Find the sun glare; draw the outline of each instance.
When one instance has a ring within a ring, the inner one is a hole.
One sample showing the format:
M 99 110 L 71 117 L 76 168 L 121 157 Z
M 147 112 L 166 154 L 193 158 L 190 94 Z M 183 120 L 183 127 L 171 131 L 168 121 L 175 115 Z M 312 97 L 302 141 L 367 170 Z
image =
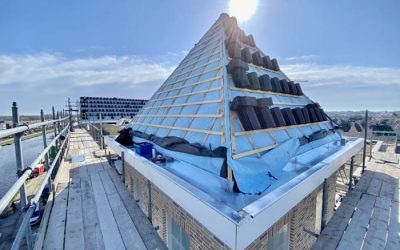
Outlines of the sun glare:
M 239 22 L 241 22 L 249 20 L 255 12 L 258 4 L 258 0 L 230 0 L 229 5 L 229 12 L 231 16 L 235 16 Z

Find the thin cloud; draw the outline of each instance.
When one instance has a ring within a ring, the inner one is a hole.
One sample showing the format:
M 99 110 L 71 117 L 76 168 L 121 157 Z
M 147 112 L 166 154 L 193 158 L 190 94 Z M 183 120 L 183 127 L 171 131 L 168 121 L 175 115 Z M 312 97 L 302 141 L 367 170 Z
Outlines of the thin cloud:
M 148 58 L 135 56 L 109 56 L 78 58 L 67 58 L 60 54 L 54 54 L 42 53 L 33 55 L 0 55 L 0 85 L 22 84 L 25 86 L 32 86 L 36 87 L 50 84 L 64 86 L 87 86 L 111 84 L 127 84 L 133 86 L 140 85 L 145 83 L 165 80 L 172 71 L 174 67 L 174 63 L 169 60 L 159 62 L 154 61 Z
M 280 58 L 280 61 L 291 63 L 296 62 L 313 61 L 314 61 L 320 57 L 317 55 L 303 55 L 301 56 L 297 56 L 282 58 Z
M 358 87 L 387 86 L 400 86 L 400 68 L 378 67 L 366 67 L 347 65 L 322 65 L 314 63 L 298 63 L 296 64 L 286 64 L 281 66 L 282 70 L 291 78 L 295 80 L 303 80 L 307 81 L 307 86 L 311 88 L 313 87 L 330 86 Z

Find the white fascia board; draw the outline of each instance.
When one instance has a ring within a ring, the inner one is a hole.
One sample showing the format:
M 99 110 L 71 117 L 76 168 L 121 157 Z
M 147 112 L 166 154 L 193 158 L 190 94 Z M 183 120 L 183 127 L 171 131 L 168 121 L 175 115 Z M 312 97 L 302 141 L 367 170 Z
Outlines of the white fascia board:
M 359 152 L 363 145 L 363 139 L 359 138 L 348 142 L 342 149 L 311 168 L 289 182 L 245 207 L 243 210 L 247 212 L 249 216 L 239 222 L 237 229 L 237 249 L 243 249 L 249 245 L 287 213 L 296 205 L 318 187 L 325 179 L 329 177 L 351 158 Z M 310 175 L 306 173 L 316 171 Z
M 236 223 L 225 216 L 220 212 L 208 204 L 205 203 L 196 196 L 190 192 L 184 187 L 170 178 L 168 171 L 161 168 L 138 155 L 134 152 L 126 148 L 115 142 L 113 137 L 105 137 L 105 143 L 114 151 L 119 155 L 124 151 L 125 161 L 136 170 L 161 190 L 175 202 L 190 214 L 194 218 L 226 245 L 233 249 L 236 249 Z

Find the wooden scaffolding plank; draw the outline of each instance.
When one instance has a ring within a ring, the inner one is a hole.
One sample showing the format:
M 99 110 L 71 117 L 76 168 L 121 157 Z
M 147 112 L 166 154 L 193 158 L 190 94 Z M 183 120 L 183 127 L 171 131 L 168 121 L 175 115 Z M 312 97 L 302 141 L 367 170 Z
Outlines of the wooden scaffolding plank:
M 103 186 L 99 175 L 95 173 L 90 176 L 92 184 L 92 188 L 94 195 L 98 217 L 99 218 L 100 226 L 103 237 L 104 245 L 106 249 L 126 249 L 122 239 L 116 222 L 109 203 Z
M 386 197 L 390 199 L 394 199 L 395 189 L 395 185 L 394 181 L 389 180 L 385 181 L 387 180 L 383 181 L 380 193 L 380 196 Z
M 314 245 L 312 249 L 318 249 L 331 250 L 335 250 L 348 224 L 351 217 L 353 210 L 354 212 L 354 207 L 345 204 L 340 206 L 336 214 L 332 218 L 329 222 L 328 226 L 325 228 Z
M 72 249 L 70 250 L 83 249 L 84 247 L 83 222 L 82 214 L 81 191 L 81 187 L 80 178 L 74 178 L 70 184 L 68 200 L 67 215 L 66 227 L 65 232 L 65 249 Z
M 389 224 L 387 241 L 386 245 L 386 249 L 391 250 L 391 249 L 395 250 L 400 248 L 400 211 L 399 206 L 400 208 L 400 203 L 398 202 L 392 201 L 391 205 L 390 214 L 390 220 Z
M 366 193 L 369 194 L 376 196 L 378 196 L 380 193 L 382 185 L 382 180 L 375 178 L 373 178 L 368 188 Z
M 127 249 L 145 249 L 144 243 L 140 236 L 120 197 L 110 177 L 106 171 L 101 171 L 99 174 L 102 181 L 113 213 L 119 229 L 122 238 Z
M 104 249 L 103 237 L 100 228 L 97 210 L 93 208 L 96 206 L 90 178 L 87 176 L 83 176 L 85 177 L 81 177 L 81 186 L 82 194 L 81 192 L 82 206 L 83 223 L 84 231 L 84 242 L 85 244 L 84 249 Z
M 314 245 L 312 249 L 318 249 L 331 250 L 336 249 L 347 226 L 350 220 L 353 215 L 355 208 L 361 197 L 361 193 L 354 190 L 347 194 L 347 195 L 342 202 L 340 206 L 332 218 L 327 226 L 323 231 Z
M 372 179 L 374 174 L 373 172 L 369 170 L 364 170 L 366 171 L 362 174 L 362 178 L 360 179 L 355 187 L 355 190 L 365 193 L 367 190 Z
M 391 201 L 390 199 L 382 197 L 377 197 L 373 213 L 371 219 L 369 223 L 368 230 L 364 240 L 363 249 L 367 250 L 368 249 L 372 250 L 381 249 L 385 248 L 388 230 Z
M 154 229 L 153 226 L 134 200 L 129 194 L 120 177 L 115 171 L 116 170 L 109 168 L 107 172 L 113 181 L 113 183 L 121 198 L 121 199 L 125 206 L 137 229 L 147 248 L 148 249 L 155 249 L 166 250 L 167 248 L 157 233 Z
M 363 194 L 360 201 L 358 202 L 356 211 L 352 217 L 352 222 L 348 226 L 342 237 L 337 249 L 360 249 L 362 245 L 365 234 L 367 230 L 368 224 L 371 217 L 375 202 L 376 197 L 368 194 Z
M 96 175 L 99 171 L 104 170 L 104 169 L 101 163 L 94 162 L 89 164 L 86 167 L 88 171 L 89 176 Z
M 68 184 L 63 184 L 64 188 L 59 188 L 59 192 L 56 195 L 54 205 L 51 213 L 48 227 L 46 232 L 46 236 L 44 242 L 44 249 L 64 249 L 64 237 L 66 217 L 67 211 L 68 189 Z
M 39 250 L 43 249 L 44 241 L 46 234 L 46 228 L 47 228 L 51 213 L 53 205 L 53 197 L 54 196 L 50 195 L 47 200 L 47 201 L 44 212 L 41 219 L 40 226 L 38 232 L 37 239 L 35 243 L 34 250 Z
M 344 204 L 349 205 L 355 207 L 357 205 L 361 198 L 362 193 L 357 191 L 358 190 L 352 190 L 352 191 L 348 193 L 342 202 L 342 206 Z

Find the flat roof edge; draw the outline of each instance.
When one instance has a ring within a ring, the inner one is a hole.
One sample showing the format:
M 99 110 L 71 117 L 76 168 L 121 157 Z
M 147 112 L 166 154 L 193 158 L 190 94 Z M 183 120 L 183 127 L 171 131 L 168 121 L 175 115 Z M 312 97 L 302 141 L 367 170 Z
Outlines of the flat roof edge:
M 175 181 L 168 175 L 164 172 L 162 168 L 158 169 L 148 162 L 148 160 L 141 157 L 131 150 L 129 150 L 115 141 L 113 137 L 109 136 L 105 138 L 105 144 L 112 148 L 119 156 L 123 150 L 125 153 L 125 161 L 129 163 L 132 167 L 149 180 L 186 211 L 194 218 L 217 237 L 225 244 L 231 248 L 236 250 L 236 231 L 237 223 L 219 211 L 215 208 L 204 202 L 189 190 Z
M 239 222 L 235 222 L 225 214 L 203 201 L 186 186 L 180 184 L 165 170 L 160 167 L 156 167 L 151 164 L 145 159 L 128 149 L 114 141 L 114 137 L 109 136 L 105 138 L 105 143 L 119 155 L 125 150 L 125 160 L 139 172 L 148 179 L 174 201 L 185 210 L 226 245 L 233 249 L 244 249 L 260 236 L 303 199 L 322 183 L 324 179 L 332 175 L 338 168 L 344 164 L 363 147 L 363 138 L 348 138 L 349 142 L 341 149 L 282 186 L 241 209 L 249 214 Z
M 242 209 L 250 215 L 238 223 L 237 244 L 238 249 L 243 249 L 249 245 L 287 213 L 303 199 L 309 195 L 316 188 L 321 185 L 325 178 L 330 176 L 353 156 L 361 150 L 363 145 L 363 138 L 347 138 L 351 140 L 341 149 L 324 160 L 277 189 L 250 204 Z M 308 177 L 308 171 L 312 172 Z

